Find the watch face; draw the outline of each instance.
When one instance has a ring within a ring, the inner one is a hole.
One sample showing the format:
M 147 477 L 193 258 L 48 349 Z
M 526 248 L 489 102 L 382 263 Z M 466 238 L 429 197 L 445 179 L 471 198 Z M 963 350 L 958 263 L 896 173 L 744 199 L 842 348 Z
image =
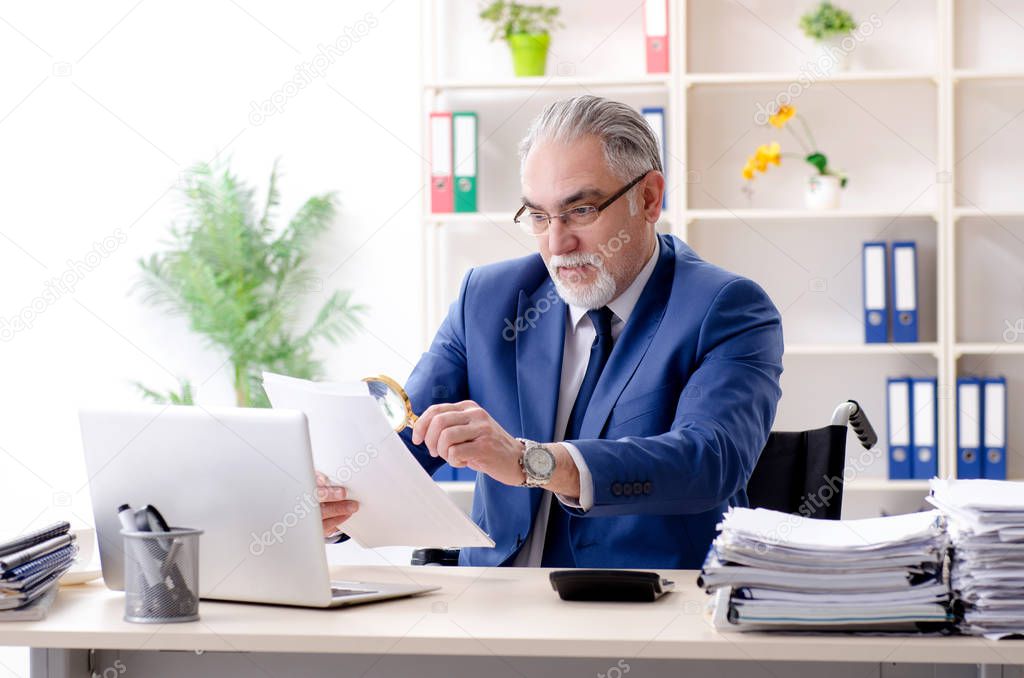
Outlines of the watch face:
M 539 446 L 529 449 L 524 458 L 524 464 L 529 474 L 537 478 L 547 479 L 552 475 L 554 468 L 554 455 L 548 450 Z

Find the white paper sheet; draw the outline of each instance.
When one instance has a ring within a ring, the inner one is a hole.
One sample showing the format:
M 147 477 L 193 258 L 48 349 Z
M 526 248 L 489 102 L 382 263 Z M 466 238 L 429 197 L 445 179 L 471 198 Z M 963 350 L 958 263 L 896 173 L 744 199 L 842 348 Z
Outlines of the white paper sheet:
M 931 490 L 939 501 L 969 510 L 982 511 L 1019 513 L 1024 512 L 1024 482 L 1004 481 L 983 479 L 961 480 L 947 480 L 933 479 L 930 483 Z
M 954 551 L 950 575 L 952 587 L 964 604 L 965 631 L 996 639 L 1010 632 L 1024 633 L 1024 600 L 1019 593 L 1024 587 L 1024 541 L 1019 541 L 1024 534 L 1024 482 L 1000 481 L 984 479 L 943 480 L 933 479 L 930 483 L 932 493 L 927 499 L 946 515 Z
M 773 544 L 793 546 L 811 551 L 816 550 L 846 549 L 861 550 L 881 549 L 922 539 L 941 533 L 938 510 L 877 518 L 837 521 L 812 519 L 765 509 L 731 508 L 723 519 L 723 526 L 733 533 Z
M 951 620 L 947 607 L 951 593 L 942 578 L 942 566 L 948 543 L 938 510 L 863 520 L 816 520 L 765 509 L 731 508 L 723 517 L 718 535 L 698 580 L 700 585 L 716 594 L 714 620 L 726 617 L 731 630 L 781 630 L 789 628 L 847 630 L 914 630 L 913 622 Z
M 315 468 L 346 489 L 349 498 L 358 501 L 361 508 L 340 528 L 363 547 L 404 546 L 441 548 L 452 547 L 494 547 L 494 542 L 454 504 L 447 494 L 422 468 L 387 422 L 377 403 L 368 393 L 364 384 L 319 383 L 264 372 L 264 387 L 274 408 L 302 410 L 307 416 Z

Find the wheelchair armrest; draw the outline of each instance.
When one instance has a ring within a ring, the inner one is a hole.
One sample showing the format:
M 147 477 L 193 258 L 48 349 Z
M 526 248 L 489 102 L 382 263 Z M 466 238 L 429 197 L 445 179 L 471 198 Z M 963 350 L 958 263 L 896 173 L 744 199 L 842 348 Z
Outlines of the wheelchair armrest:
M 870 450 L 877 444 L 878 436 L 860 405 L 855 400 L 848 400 L 837 407 L 833 414 L 832 424 L 845 426 L 849 424 L 853 429 L 863 447 Z

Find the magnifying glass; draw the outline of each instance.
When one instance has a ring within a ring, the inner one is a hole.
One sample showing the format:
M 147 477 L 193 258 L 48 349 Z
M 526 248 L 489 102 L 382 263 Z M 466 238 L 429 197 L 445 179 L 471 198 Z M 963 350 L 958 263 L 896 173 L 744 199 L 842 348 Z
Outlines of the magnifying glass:
M 388 422 L 396 432 L 401 432 L 407 427 L 412 427 L 419 418 L 413 411 L 409 397 L 401 385 L 391 378 L 383 374 L 362 379 L 367 385 L 369 393 L 378 403 Z

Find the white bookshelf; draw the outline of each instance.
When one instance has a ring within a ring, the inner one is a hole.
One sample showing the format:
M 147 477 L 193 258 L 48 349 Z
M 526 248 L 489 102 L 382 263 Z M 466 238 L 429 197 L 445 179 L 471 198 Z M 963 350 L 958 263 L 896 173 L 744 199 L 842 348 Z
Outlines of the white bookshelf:
M 980 80 L 1019 80 L 1024 79 L 1024 70 L 984 70 L 958 69 L 953 71 L 953 81 Z
M 1024 344 L 984 342 L 973 342 L 955 343 L 953 350 L 954 357 L 978 355 L 983 356 L 995 356 L 1000 354 L 1007 355 L 1024 355 Z
M 785 354 L 791 356 L 872 356 L 876 355 L 897 356 L 925 355 L 937 358 L 941 357 L 941 345 L 935 342 L 860 344 L 854 343 L 843 344 L 837 343 L 809 344 L 787 344 L 785 348 Z
M 421 219 L 426 223 L 438 225 L 444 224 L 461 223 L 469 224 L 476 223 L 485 224 L 487 223 L 498 224 L 512 228 L 518 228 L 511 220 L 515 212 L 495 212 L 490 212 L 461 213 L 441 214 L 425 214 Z
M 501 90 L 537 90 L 541 89 L 554 90 L 577 90 L 591 88 L 614 89 L 663 89 L 669 87 L 669 76 L 649 75 L 625 78 L 585 77 L 581 78 L 553 75 L 489 80 L 465 79 L 444 79 L 427 82 L 423 87 L 430 91 L 442 92 L 448 90 L 469 90 L 478 91 Z
M 899 218 L 915 217 L 937 219 L 937 211 L 933 209 L 910 209 L 902 211 L 879 209 L 847 209 L 841 208 L 833 210 L 810 210 L 801 208 L 752 209 L 746 208 L 735 209 L 698 209 L 686 210 L 685 217 L 688 223 L 698 220 L 729 220 L 733 219 L 756 220 L 787 220 L 828 221 L 850 219 L 880 219 L 891 220 Z
M 1007 29 L 1005 15 L 967 0 L 843 1 L 856 17 L 885 12 L 885 27 L 861 48 L 851 69 L 816 80 L 798 99 L 797 107 L 809 117 L 820 145 L 851 177 L 841 210 L 809 211 L 802 208 L 800 185 L 808 171 L 774 167 L 756 182 L 754 199 L 740 196 L 738 174 L 744 156 L 771 136 L 749 122 L 753 107 L 801 78 L 796 18 L 809 0 L 757 4 L 761 17 L 737 3 L 670 0 L 670 75 L 648 75 L 643 64 L 642 13 L 608 0 L 559 2 L 569 27 L 555 34 L 546 77 L 514 79 L 503 45 L 489 45 L 474 12 L 448 0 L 423 0 L 423 156 L 427 150 L 426 119 L 430 110 L 479 110 L 481 114 L 480 214 L 429 214 L 429 191 L 424 193 L 424 337 L 429 341 L 467 266 L 527 253 L 534 243 L 510 221 L 518 205 L 518 163 L 514 147 L 532 116 L 551 100 L 585 92 L 606 96 L 637 106 L 664 106 L 668 130 L 668 207 L 659 227 L 690 243 L 703 257 L 762 283 L 782 312 L 787 341 L 783 393 L 775 428 L 791 430 L 825 425 L 835 401 L 853 397 L 863 404 L 885 444 L 885 377 L 904 374 L 939 376 L 940 474 L 955 474 L 953 389 L 958 372 L 1008 373 L 1011 403 L 1024 389 L 1024 345 L 1004 342 L 991 317 L 978 333 L 978 308 L 1012 308 L 1013 318 L 1024 317 L 1024 297 L 1017 308 L 999 296 L 999 280 L 1012 278 L 1012 266 L 985 267 L 976 251 L 987 247 L 1024 260 L 1024 200 L 1019 191 L 1023 145 L 997 135 L 1024 104 L 1024 48 L 1019 26 Z M 860 243 L 873 239 L 918 241 L 921 267 L 921 343 L 864 345 L 860 293 Z M 910 495 L 925 489 L 924 483 L 887 481 L 884 457 L 850 484 L 851 491 L 873 493 L 887 488 Z M 1024 428 L 1011 425 L 1009 447 L 1024 445 Z M 1024 458 L 1010 461 L 1010 476 L 1024 477 Z M 774 132 L 793 151 L 792 137 Z M 847 452 L 860 450 L 851 433 Z M 807 289 L 823 279 L 825 291 Z M 424 163 L 424 186 L 429 186 L 429 167 Z
M 971 217 L 982 217 L 992 219 L 1019 219 L 1024 218 L 1024 209 L 1011 209 L 999 208 L 985 209 L 975 206 L 954 206 L 953 215 L 955 219 L 961 219 Z
M 855 478 L 849 481 L 844 487 L 844 491 L 872 491 L 890 489 L 914 492 L 919 492 L 923 495 L 927 494 L 929 484 L 927 480 L 893 480 L 872 478 L 860 479 Z
M 767 84 L 784 84 L 800 80 L 801 75 L 796 72 L 764 73 L 751 72 L 745 73 L 733 73 L 714 72 L 710 73 L 689 73 L 682 76 L 682 81 L 685 86 L 704 85 L 744 85 Z M 939 75 L 934 72 L 889 70 L 890 71 L 855 71 L 837 72 L 816 80 L 820 83 L 871 83 L 916 81 L 929 82 L 937 81 Z

